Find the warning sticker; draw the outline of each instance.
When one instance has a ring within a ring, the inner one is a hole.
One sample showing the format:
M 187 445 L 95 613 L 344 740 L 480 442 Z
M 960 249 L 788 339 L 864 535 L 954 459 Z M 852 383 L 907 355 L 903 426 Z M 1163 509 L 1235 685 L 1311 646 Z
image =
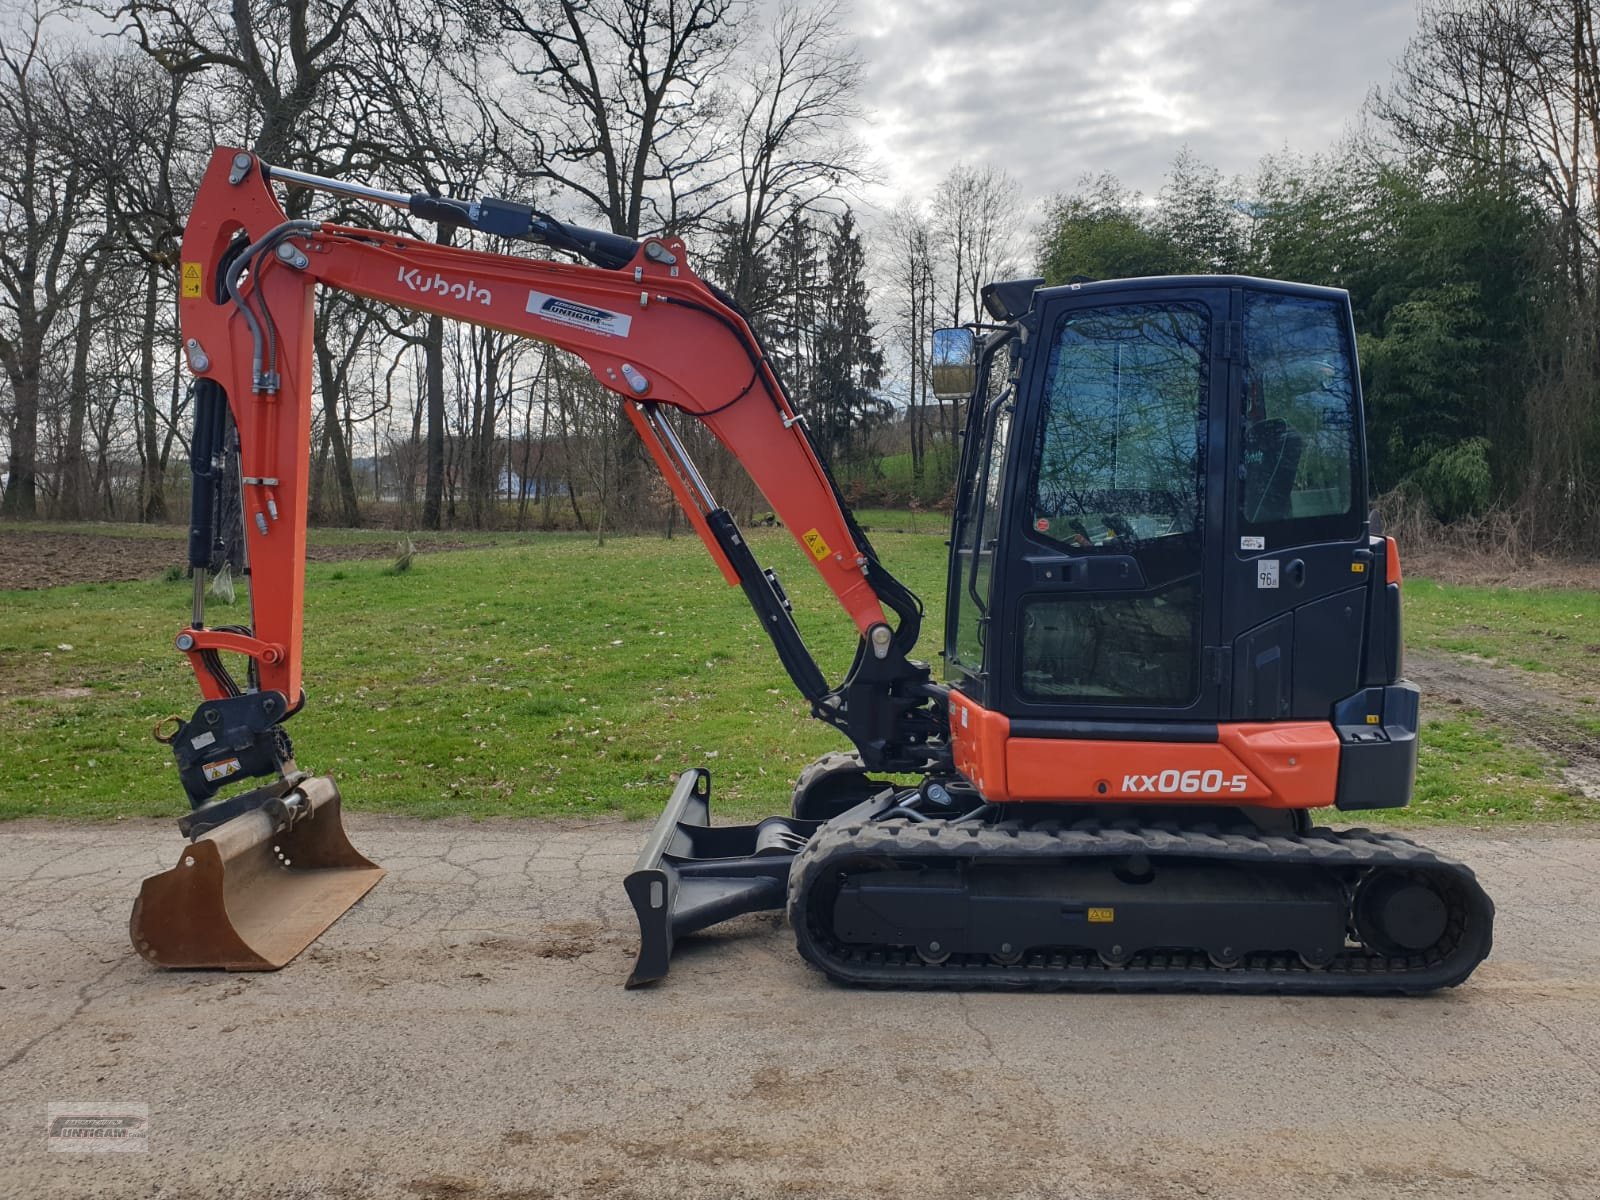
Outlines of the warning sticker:
M 802 534 L 802 539 L 814 557 L 819 561 L 824 560 L 830 553 L 830 549 L 825 540 L 815 527 Z
M 183 298 L 199 298 L 202 294 L 202 264 L 196 261 L 182 263 L 182 284 L 181 293 Z
M 1114 908 L 1108 907 L 1090 907 L 1087 911 L 1087 920 L 1091 923 L 1114 923 Z
M 226 778 L 240 771 L 241 765 L 239 758 L 230 758 L 212 763 L 203 764 L 203 772 L 206 780 L 213 782 Z

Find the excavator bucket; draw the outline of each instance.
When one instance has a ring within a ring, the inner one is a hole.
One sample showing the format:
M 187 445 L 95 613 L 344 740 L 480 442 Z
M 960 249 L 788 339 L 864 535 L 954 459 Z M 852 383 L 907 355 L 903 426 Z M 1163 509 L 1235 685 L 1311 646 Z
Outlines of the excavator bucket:
M 313 777 L 295 786 L 292 823 L 283 823 L 283 805 L 264 806 L 242 813 L 194 839 L 173 869 L 145 879 L 130 918 L 130 936 L 137 951 L 151 963 L 168 968 L 221 968 L 229 970 L 276 970 L 286 965 L 374 886 L 386 873 L 352 847 L 341 822 L 339 792 L 331 777 Z

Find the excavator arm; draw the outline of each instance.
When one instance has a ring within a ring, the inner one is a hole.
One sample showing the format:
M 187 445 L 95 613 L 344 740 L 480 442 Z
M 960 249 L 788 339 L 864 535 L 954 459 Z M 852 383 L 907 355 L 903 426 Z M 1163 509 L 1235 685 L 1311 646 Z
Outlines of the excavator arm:
M 204 700 L 193 716 L 166 729 L 193 809 L 180 825 L 189 836 L 205 837 L 266 807 L 277 829 L 305 819 L 327 787 L 306 789 L 281 722 L 301 709 L 304 578 L 312 402 L 314 289 L 323 287 L 544 342 L 572 353 L 613 393 L 725 578 L 744 589 L 786 670 L 817 716 L 848 735 L 868 770 L 925 772 L 949 764 L 945 690 L 910 656 L 920 629 L 921 601 L 882 567 L 841 497 L 755 333 L 732 299 L 696 276 L 677 237 L 634 239 L 567 225 L 525 206 L 499 200 L 461 201 L 391 192 L 276 168 L 241 150 L 218 148 L 204 176 L 184 237 L 180 305 L 184 355 L 196 381 L 190 562 L 195 574 L 193 614 L 176 644 L 192 663 Z M 671 408 L 700 421 L 740 461 L 859 632 L 858 652 L 844 681 L 831 687 L 799 634 L 777 575 L 763 568 L 686 453 L 665 412 Z M 405 209 L 415 217 L 554 247 L 589 260 L 575 263 L 463 249 L 381 231 L 287 217 L 272 183 L 319 189 Z M 249 625 L 207 626 L 204 585 L 226 525 L 241 519 L 251 608 Z M 250 776 L 275 776 L 267 786 L 217 800 L 221 788 Z M 249 676 L 242 686 L 223 665 L 222 651 L 245 656 Z M 135 943 L 161 940 L 148 915 Z
M 274 168 L 239 150 L 217 150 L 202 183 L 185 235 L 181 313 L 186 357 L 198 381 L 197 429 L 202 440 L 226 425 L 217 409 L 225 399 L 237 428 L 242 510 L 251 581 L 251 632 L 207 630 L 200 610 L 180 639 L 208 700 L 223 700 L 231 691 L 215 670 L 215 651 L 238 651 L 251 659 L 261 692 L 280 694 L 288 712 L 301 706 L 303 589 L 311 399 L 314 290 L 318 285 L 548 343 L 581 357 L 600 384 L 615 394 L 727 581 L 743 586 L 791 677 L 819 716 L 848 733 L 872 769 L 919 769 L 941 753 L 942 692 L 908 656 L 918 636 L 922 605 L 878 561 L 823 465 L 757 337 L 731 300 L 695 275 L 678 238 L 631 239 L 567 226 L 503 200 L 466 203 L 384 192 Z M 719 506 L 665 417 L 672 408 L 701 421 L 743 465 L 861 634 L 859 654 L 844 683 L 830 688 L 796 629 L 776 576 L 760 567 L 726 511 Z M 596 266 L 474 251 L 361 228 L 288 219 L 269 184 L 274 178 L 405 207 L 418 215 L 559 246 L 607 264 Z M 198 571 L 210 561 L 208 515 L 197 507 L 191 555 Z

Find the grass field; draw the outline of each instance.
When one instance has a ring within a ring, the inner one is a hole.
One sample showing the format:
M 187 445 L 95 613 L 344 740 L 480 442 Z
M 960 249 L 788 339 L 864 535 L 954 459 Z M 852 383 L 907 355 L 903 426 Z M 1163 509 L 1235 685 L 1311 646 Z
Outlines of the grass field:
M 812 757 L 845 744 L 807 715 L 740 592 L 725 585 L 697 541 L 539 534 L 445 535 L 448 544 L 474 548 L 418 555 L 412 570 L 395 575 L 383 559 L 308 566 L 306 672 L 309 704 L 290 725 L 302 766 L 338 775 L 351 806 L 424 815 L 653 815 L 679 770 L 709 764 L 716 780 L 714 810 L 731 817 L 786 811 L 792 778 Z M 169 753 L 149 736 L 159 717 L 192 711 L 197 697 L 191 674 L 169 639 L 186 621 L 189 584 L 175 579 L 0 592 L 0 817 L 174 815 L 185 807 Z M 1572 700 L 1575 720 L 1600 733 L 1600 597 L 1577 591 L 1508 592 L 1407 581 L 1408 642 L 1443 653 L 1512 663 L 1558 684 Z M 1505 715 L 1460 708 L 1428 722 L 1415 805 L 1401 819 L 1492 821 L 1588 817 L 1596 810 L 1562 783 L 1554 755 L 1518 740 Z M 931 657 L 941 638 L 943 516 L 863 513 L 884 560 L 929 603 L 923 644 Z M 840 677 L 853 647 L 854 633 L 783 530 L 754 530 L 754 548 L 783 575 L 803 629 L 832 680 Z M 313 531 L 313 544 L 396 540 L 384 531 Z
M 727 586 L 695 539 L 607 539 L 540 534 L 489 548 L 421 556 L 401 575 L 379 560 L 310 565 L 307 592 L 307 709 L 290 723 L 301 763 L 337 774 L 353 806 L 426 814 L 649 814 L 660 807 L 678 770 L 707 763 L 714 769 L 717 808 L 744 813 L 785 808 L 794 776 L 808 760 L 843 744 L 812 718 L 781 670 L 741 591 Z M 193 711 L 194 680 L 170 640 L 186 619 L 189 583 L 178 580 L 79 585 L 0 594 L 0 813 L 108 817 L 176 813 L 184 806 L 169 752 L 148 735 L 158 717 Z M 783 531 L 755 530 L 750 540 L 783 577 L 820 660 L 834 679 L 847 667 L 855 634 Z M 942 570 L 942 538 L 881 533 L 880 549 L 933 604 Z
M 1585 694 L 1590 705 L 1600 705 L 1600 592 L 1573 588 L 1518 589 L 1444 585 L 1426 579 L 1408 579 L 1404 585 L 1407 645 L 1446 651 L 1559 677 Z

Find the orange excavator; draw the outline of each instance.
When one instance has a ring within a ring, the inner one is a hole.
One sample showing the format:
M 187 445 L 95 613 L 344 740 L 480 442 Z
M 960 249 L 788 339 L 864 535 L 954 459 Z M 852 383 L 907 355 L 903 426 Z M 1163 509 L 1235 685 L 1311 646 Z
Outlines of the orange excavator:
M 935 334 L 935 391 L 967 411 L 950 545 L 943 679 L 915 657 L 923 606 L 884 566 L 840 495 L 758 336 L 732 299 L 694 273 L 681 240 L 582 229 L 516 202 L 407 195 L 274 167 L 243 151 L 219 148 L 206 171 L 184 239 L 180 304 L 185 356 L 194 378 L 193 619 L 177 638 L 204 696 L 193 716 L 163 726 L 191 804 L 179 865 L 145 881 L 130 923 L 135 947 L 158 966 L 277 969 L 310 943 L 382 877 L 344 836 L 334 781 L 299 769 L 283 724 L 306 706 L 301 657 L 315 289 L 321 286 L 542 341 L 577 355 L 619 402 L 726 581 L 744 589 L 794 686 L 855 748 L 817 760 L 797 780 L 790 813 L 743 827 L 711 824 L 709 772 L 684 771 L 625 883 L 641 932 L 630 986 L 664 978 L 676 939 L 744 912 L 786 908 L 801 955 L 838 982 L 919 986 L 1417 994 L 1462 982 L 1490 950 L 1493 906 L 1469 869 L 1394 833 L 1312 827 L 1310 811 L 1396 808 L 1409 802 L 1417 756 L 1418 690 L 1402 677 L 1399 556 L 1368 515 L 1362 406 L 1348 296 L 1339 290 L 1239 277 L 1162 277 L 1045 287 L 1036 279 L 995 282 L 982 295 L 989 321 Z M 699 420 L 743 465 L 860 633 L 845 679 L 830 685 L 805 646 L 776 573 L 763 568 L 688 456 L 667 413 Z M 388 232 L 286 217 L 273 184 L 399 207 L 419 219 L 547 246 L 580 262 L 459 249 Z M 206 625 L 207 573 L 227 563 L 249 573 L 250 623 Z M 242 683 L 224 666 L 223 652 L 245 658 Z

